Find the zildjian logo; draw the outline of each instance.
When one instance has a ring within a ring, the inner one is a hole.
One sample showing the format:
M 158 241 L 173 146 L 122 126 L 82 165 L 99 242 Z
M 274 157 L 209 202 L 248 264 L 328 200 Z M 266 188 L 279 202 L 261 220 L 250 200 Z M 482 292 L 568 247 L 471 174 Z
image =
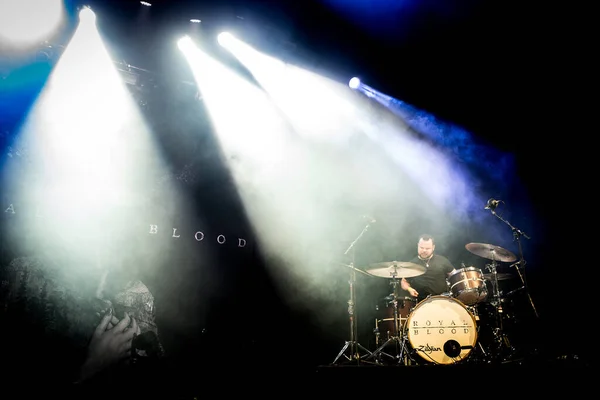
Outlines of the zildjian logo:
M 442 351 L 442 349 L 438 347 L 433 347 L 428 344 L 424 345 L 420 345 L 415 349 L 418 351 L 424 352 L 425 353 L 430 354 L 433 352 Z

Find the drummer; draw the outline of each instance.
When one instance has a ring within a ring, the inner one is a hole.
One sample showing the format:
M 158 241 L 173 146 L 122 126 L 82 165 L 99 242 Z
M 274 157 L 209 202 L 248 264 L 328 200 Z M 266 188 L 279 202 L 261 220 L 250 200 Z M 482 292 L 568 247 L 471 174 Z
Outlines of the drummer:
M 455 269 L 449 259 L 444 256 L 438 254 L 434 254 L 435 246 L 435 241 L 434 237 L 428 234 L 423 234 L 419 236 L 417 247 L 417 256 L 410 261 L 421 266 L 425 267 L 425 272 L 417 276 L 406 278 L 403 277 L 401 281 L 401 288 L 409 293 L 409 295 L 416 298 L 423 299 L 431 295 L 447 294 L 448 290 L 447 278 Z

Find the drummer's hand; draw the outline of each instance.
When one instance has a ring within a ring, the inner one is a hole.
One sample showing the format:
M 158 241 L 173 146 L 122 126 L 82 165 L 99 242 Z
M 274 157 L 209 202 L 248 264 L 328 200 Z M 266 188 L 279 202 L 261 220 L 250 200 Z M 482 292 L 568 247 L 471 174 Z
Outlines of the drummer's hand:
M 413 297 L 418 297 L 418 293 L 413 287 L 409 287 L 411 288 L 408 288 L 408 293 Z

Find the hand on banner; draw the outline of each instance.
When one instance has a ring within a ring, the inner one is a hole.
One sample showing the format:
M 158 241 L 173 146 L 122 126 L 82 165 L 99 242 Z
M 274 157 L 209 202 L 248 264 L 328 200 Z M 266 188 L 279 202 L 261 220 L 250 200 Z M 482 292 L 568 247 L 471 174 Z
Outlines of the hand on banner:
M 132 342 L 134 338 L 140 331 L 136 320 L 127 313 L 124 314 L 124 318 L 119 321 L 114 316 L 111 309 L 102 319 L 96 328 L 89 343 L 87 356 L 80 372 L 80 381 L 90 378 L 99 372 L 104 370 L 129 358 L 131 355 Z

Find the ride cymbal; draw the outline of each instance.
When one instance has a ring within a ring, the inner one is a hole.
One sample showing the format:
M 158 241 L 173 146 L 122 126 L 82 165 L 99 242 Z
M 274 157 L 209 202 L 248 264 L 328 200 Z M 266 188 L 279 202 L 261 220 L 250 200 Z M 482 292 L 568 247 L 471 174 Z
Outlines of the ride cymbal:
M 489 244 L 481 243 L 470 243 L 465 246 L 467 250 L 474 254 L 487 259 L 503 262 L 511 262 L 516 261 L 517 257 L 511 252 L 501 247 Z
M 366 268 L 366 272 L 374 276 L 386 278 L 404 278 L 417 276 L 425 273 L 425 267 L 411 262 L 403 262 L 393 261 L 391 262 L 384 262 L 371 264 Z

